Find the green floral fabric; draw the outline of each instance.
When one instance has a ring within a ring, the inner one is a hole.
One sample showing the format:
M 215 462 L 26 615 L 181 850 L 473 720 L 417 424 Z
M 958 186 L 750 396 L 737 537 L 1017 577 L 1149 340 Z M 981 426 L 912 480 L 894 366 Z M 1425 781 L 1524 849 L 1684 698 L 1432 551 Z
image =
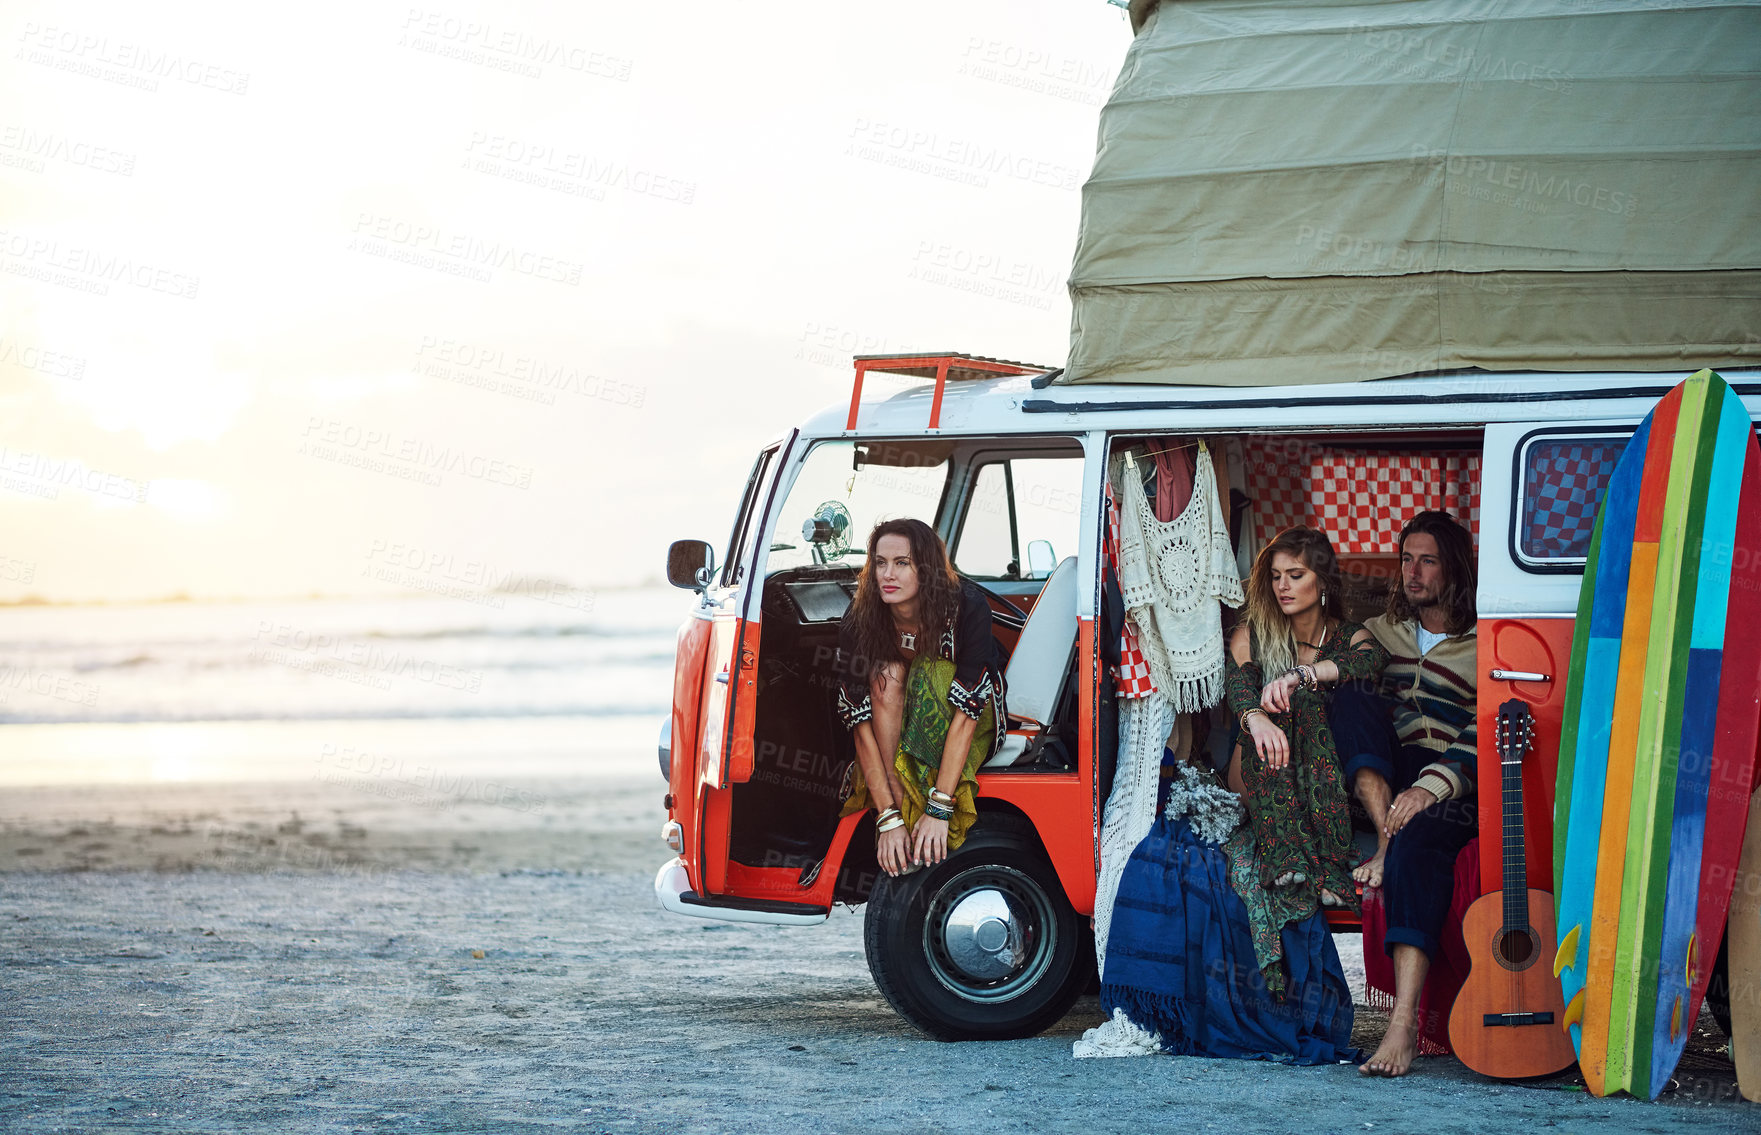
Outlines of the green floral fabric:
M 1355 863 L 1347 796 L 1328 723 L 1326 692 L 1297 690 L 1293 695 L 1291 712 L 1270 716 L 1290 740 L 1291 761 L 1284 770 L 1268 771 L 1247 734 L 1241 737 L 1241 771 L 1249 823 L 1224 846 L 1231 859 L 1233 882 L 1249 913 L 1257 956 L 1270 988 L 1283 989 L 1281 927 L 1312 915 L 1320 906 L 1320 890 L 1325 889 L 1356 910 L 1356 886 L 1350 875 Z M 1376 677 L 1387 663 L 1387 653 L 1371 635 L 1359 646 L 1350 645 L 1363 626 L 1348 621 L 1329 634 L 1317 661 L 1333 661 L 1339 668 L 1342 683 Z M 1249 663 L 1237 664 L 1231 652 L 1226 659 L 1225 679 L 1229 708 L 1236 716 L 1259 705 L 1265 682 L 1254 641 Z

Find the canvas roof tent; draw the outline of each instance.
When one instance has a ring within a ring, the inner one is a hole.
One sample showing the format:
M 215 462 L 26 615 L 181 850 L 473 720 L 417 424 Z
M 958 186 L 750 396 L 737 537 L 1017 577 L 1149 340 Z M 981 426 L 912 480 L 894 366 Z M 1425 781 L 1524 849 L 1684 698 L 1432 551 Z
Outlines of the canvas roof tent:
M 1055 381 L 1246 385 L 1347 381 L 1465 367 L 1506 371 L 1675 370 L 1761 361 L 1761 0 L 1697 0 L 1667 5 L 1626 0 L 1304 0 L 1132 0 L 1134 39 L 1101 120 L 1097 160 L 1083 191 L 1081 229 L 1070 284 L 1074 311 L 1068 369 Z

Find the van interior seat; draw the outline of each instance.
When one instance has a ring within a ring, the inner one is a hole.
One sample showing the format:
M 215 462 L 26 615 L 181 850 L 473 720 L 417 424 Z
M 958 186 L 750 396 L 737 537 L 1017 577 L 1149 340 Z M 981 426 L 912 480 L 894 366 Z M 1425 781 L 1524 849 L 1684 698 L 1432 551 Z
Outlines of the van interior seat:
M 1001 747 L 986 763 L 986 768 L 1007 767 L 1022 761 L 1032 741 L 1048 723 L 1071 667 L 1078 635 L 1076 556 L 1069 556 L 1061 562 L 1046 581 L 1019 636 L 1005 670 L 1006 698 L 1010 719 L 1008 733 Z

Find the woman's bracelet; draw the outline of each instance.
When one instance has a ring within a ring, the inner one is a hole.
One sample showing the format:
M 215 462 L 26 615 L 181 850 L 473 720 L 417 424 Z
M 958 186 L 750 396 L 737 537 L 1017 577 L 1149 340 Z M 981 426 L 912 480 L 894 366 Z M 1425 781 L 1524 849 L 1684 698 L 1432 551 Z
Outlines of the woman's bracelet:
M 924 809 L 924 815 L 929 818 L 946 822 L 951 820 L 954 814 L 952 807 L 936 800 L 933 797 L 926 802 Z
M 1313 666 L 1305 664 L 1298 664 L 1285 671 L 1281 677 L 1292 677 L 1296 678 L 1299 688 L 1308 691 L 1318 690 L 1320 685 L 1317 672 Z
M 950 808 L 954 806 L 956 802 L 954 797 L 950 794 L 943 792 L 938 788 L 932 787 L 928 795 L 929 802 L 938 803 Z
M 878 812 L 876 822 L 876 834 L 881 834 L 904 827 L 904 823 L 900 809 L 896 807 L 890 807 Z
M 1238 720 L 1238 723 L 1243 733 L 1250 732 L 1248 724 L 1249 718 L 1256 714 L 1266 717 L 1270 720 L 1269 716 L 1262 708 L 1254 707 L 1242 712 Z

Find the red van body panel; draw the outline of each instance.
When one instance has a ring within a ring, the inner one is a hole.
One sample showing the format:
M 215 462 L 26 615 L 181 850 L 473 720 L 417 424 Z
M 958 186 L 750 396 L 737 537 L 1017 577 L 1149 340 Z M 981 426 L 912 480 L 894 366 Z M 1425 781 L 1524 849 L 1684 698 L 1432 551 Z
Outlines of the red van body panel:
M 677 637 L 671 725 L 671 763 L 669 781 L 670 808 L 669 818 L 679 823 L 688 837 L 698 834 L 700 799 L 697 758 L 701 741 L 701 694 L 704 686 L 712 624 L 708 619 L 692 617 L 680 627 Z M 704 883 L 699 874 L 701 857 L 688 843 L 685 858 L 691 885 L 699 890 Z
M 1551 893 L 1554 801 L 1559 742 L 1572 644 L 1573 618 L 1482 618 L 1478 628 L 1478 673 L 1476 714 L 1479 743 L 1478 784 L 1481 894 L 1502 890 L 1502 773 L 1496 733 L 1498 706 L 1514 697 L 1529 703 L 1534 720 L 1533 745 L 1523 764 L 1524 838 L 1528 887 Z M 1496 681 L 1489 676 L 1494 669 L 1550 674 L 1548 682 Z
M 1024 813 L 1033 824 L 1073 908 L 1084 916 L 1093 912 L 1098 867 L 1099 803 L 1095 790 L 1097 732 L 1095 714 L 1098 695 L 1094 619 L 1080 619 L 1078 626 L 1078 749 L 1076 770 L 1072 773 L 983 774 L 978 778 L 982 796 L 1006 801 Z
M 727 750 L 727 762 L 723 785 L 749 782 L 754 772 L 755 762 L 754 744 L 757 697 L 758 654 L 761 624 L 750 620 L 735 620 L 732 637 L 734 645 L 729 655 L 739 661 L 732 678 L 733 702 L 731 733 Z

